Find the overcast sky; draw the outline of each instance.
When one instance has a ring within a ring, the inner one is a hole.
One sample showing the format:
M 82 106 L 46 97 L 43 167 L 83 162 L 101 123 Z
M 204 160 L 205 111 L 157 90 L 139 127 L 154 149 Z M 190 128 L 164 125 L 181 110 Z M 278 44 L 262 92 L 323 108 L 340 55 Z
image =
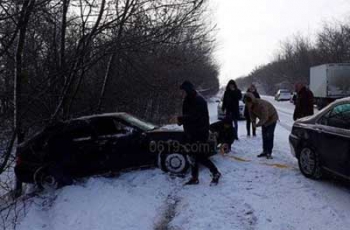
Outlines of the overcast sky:
M 281 42 L 289 37 L 299 33 L 309 36 L 311 39 L 320 28 L 324 22 L 330 22 L 338 20 L 343 21 L 350 20 L 350 0 L 210 0 L 214 19 L 218 26 L 216 59 L 220 65 L 220 80 L 222 84 L 226 83 L 229 79 L 248 74 L 255 67 L 270 61 L 280 46 Z

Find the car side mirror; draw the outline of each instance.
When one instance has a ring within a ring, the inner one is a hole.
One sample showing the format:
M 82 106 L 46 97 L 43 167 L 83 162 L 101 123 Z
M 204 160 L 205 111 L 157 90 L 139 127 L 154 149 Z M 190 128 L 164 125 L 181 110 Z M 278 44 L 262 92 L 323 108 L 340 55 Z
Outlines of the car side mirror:
M 147 138 L 147 134 L 144 132 L 140 133 L 139 131 L 138 141 L 140 144 L 145 143 L 145 141 Z
M 135 128 L 134 128 L 131 130 L 131 134 L 134 135 L 142 135 L 143 133 L 139 130 Z

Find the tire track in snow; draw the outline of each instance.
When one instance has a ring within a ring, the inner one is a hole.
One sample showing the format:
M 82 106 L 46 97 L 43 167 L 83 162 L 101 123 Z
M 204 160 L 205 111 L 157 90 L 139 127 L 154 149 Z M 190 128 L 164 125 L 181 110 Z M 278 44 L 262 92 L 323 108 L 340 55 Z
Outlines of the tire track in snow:
M 280 122 L 278 124 L 283 128 L 287 130 L 287 131 L 291 131 L 292 130 L 292 126 L 290 126 L 284 123 Z
M 170 193 L 166 200 L 166 206 L 165 210 L 161 219 L 156 225 L 154 229 L 157 230 L 175 230 L 174 228 L 169 226 L 170 223 L 176 215 L 176 210 L 177 206 L 180 201 L 180 198 L 171 194 Z
M 174 188 L 170 194 L 166 198 L 161 218 L 160 218 L 159 222 L 155 224 L 154 230 L 176 230 L 176 228 L 169 226 L 169 225 L 176 215 L 176 210 L 178 205 L 181 201 L 181 199 L 178 195 L 179 192 L 182 187 L 175 181 L 173 184 Z M 176 180 L 176 177 L 170 177 L 171 180 Z
M 293 112 L 288 111 L 281 108 L 277 106 L 275 106 L 278 111 L 279 112 L 283 113 L 289 116 L 293 116 Z

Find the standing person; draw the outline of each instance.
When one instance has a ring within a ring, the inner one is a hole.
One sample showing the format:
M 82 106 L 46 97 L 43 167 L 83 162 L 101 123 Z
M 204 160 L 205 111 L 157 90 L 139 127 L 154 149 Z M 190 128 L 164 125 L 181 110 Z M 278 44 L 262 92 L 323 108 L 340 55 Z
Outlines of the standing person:
M 244 113 L 244 115 L 246 119 L 246 122 L 247 136 L 250 136 L 250 127 L 252 126 L 252 132 L 254 137 L 255 135 L 256 137 L 256 128 L 254 127 L 250 124 L 252 123 L 250 117 L 249 110 L 246 103 Z M 260 99 L 260 96 L 254 84 L 250 84 L 252 85 L 247 89 L 247 93 L 251 93 L 256 97 L 254 98 Z
M 253 127 L 262 127 L 263 147 L 263 152 L 257 156 L 260 157 L 265 157 L 268 159 L 272 159 L 272 154 L 274 138 L 274 133 L 277 121 L 278 121 L 278 115 L 277 111 L 271 103 L 262 99 L 258 99 L 251 93 L 247 93 L 245 96 L 245 101 L 248 107 Z M 259 122 L 257 124 L 255 119 L 258 118 Z
M 185 184 L 187 185 L 198 184 L 199 182 L 198 178 L 199 172 L 198 163 L 202 164 L 209 169 L 212 175 L 212 180 L 211 184 L 217 184 L 221 175 L 217 168 L 201 148 L 208 144 L 209 132 L 209 115 L 207 105 L 207 103 L 203 97 L 196 92 L 192 83 L 188 81 L 184 81 L 180 87 L 185 97 L 183 103 L 183 115 L 178 118 L 178 125 L 183 125 L 186 138 L 187 142 L 193 147 L 198 147 L 190 149 L 197 149 L 197 151 L 191 153 L 194 161 L 191 166 L 192 178 Z
M 224 95 L 222 109 L 224 111 L 226 111 L 226 117 L 230 118 L 234 122 L 235 128 L 235 135 L 237 141 L 238 139 L 238 120 L 240 116 L 239 111 L 239 102 L 242 98 L 242 94 L 240 88 L 239 90 L 236 83 L 234 80 L 230 80 L 227 85 L 226 88 Z
M 301 118 L 308 116 L 310 116 L 314 114 L 314 97 L 312 92 L 305 85 L 301 83 L 297 83 L 295 86 L 295 90 L 297 94 L 296 98 L 295 109 L 293 117 L 294 121 Z

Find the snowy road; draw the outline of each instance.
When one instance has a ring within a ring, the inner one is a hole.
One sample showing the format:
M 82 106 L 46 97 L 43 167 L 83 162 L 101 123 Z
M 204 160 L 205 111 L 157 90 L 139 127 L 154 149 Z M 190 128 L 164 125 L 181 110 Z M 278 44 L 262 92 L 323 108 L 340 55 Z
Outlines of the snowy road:
M 252 229 L 280 230 L 297 229 L 334 229 L 341 230 L 349 229 L 350 223 L 350 190 L 344 185 L 328 181 L 314 181 L 304 178 L 297 168 L 297 162 L 290 154 L 288 138 L 292 124 L 293 105 L 288 102 L 275 102 L 271 97 L 264 97 L 277 107 L 280 117 L 280 122 L 276 129 L 275 147 L 273 152 L 274 160 L 269 160 L 255 158 L 261 151 L 261 136 L 258 129 L 258 138 L 248 138 L 245 134 L 245 121 L 240 122 L 239 133 L 240 141 L 234 143 L 232 152 L 227 156 L 218 155 L 213 158 L 223 176 L 218 187 L 209 187 L 210 178 L 208 170 L 203 169 L 200 174 L 200 185 L 182 187 L 187 178 L 173 178 L 157 169 L 132 172 L 123 174 L 119 177 L 113 179 L 99 178 L 92 178 L 83 183 L 64 188 L 58 191 L 45 194 L 46 198 L 35 198 L 35 202 L 28 207 L 28 212 L 21 222 L 17 229 L 32 230 L 42 229 L 59 230 L 73 230 L 146 229 L 204 230 L 233 229 L 241 230 Z M 216 104 L 212 102 L 209 106 L 212 121 L 216 119 Z

